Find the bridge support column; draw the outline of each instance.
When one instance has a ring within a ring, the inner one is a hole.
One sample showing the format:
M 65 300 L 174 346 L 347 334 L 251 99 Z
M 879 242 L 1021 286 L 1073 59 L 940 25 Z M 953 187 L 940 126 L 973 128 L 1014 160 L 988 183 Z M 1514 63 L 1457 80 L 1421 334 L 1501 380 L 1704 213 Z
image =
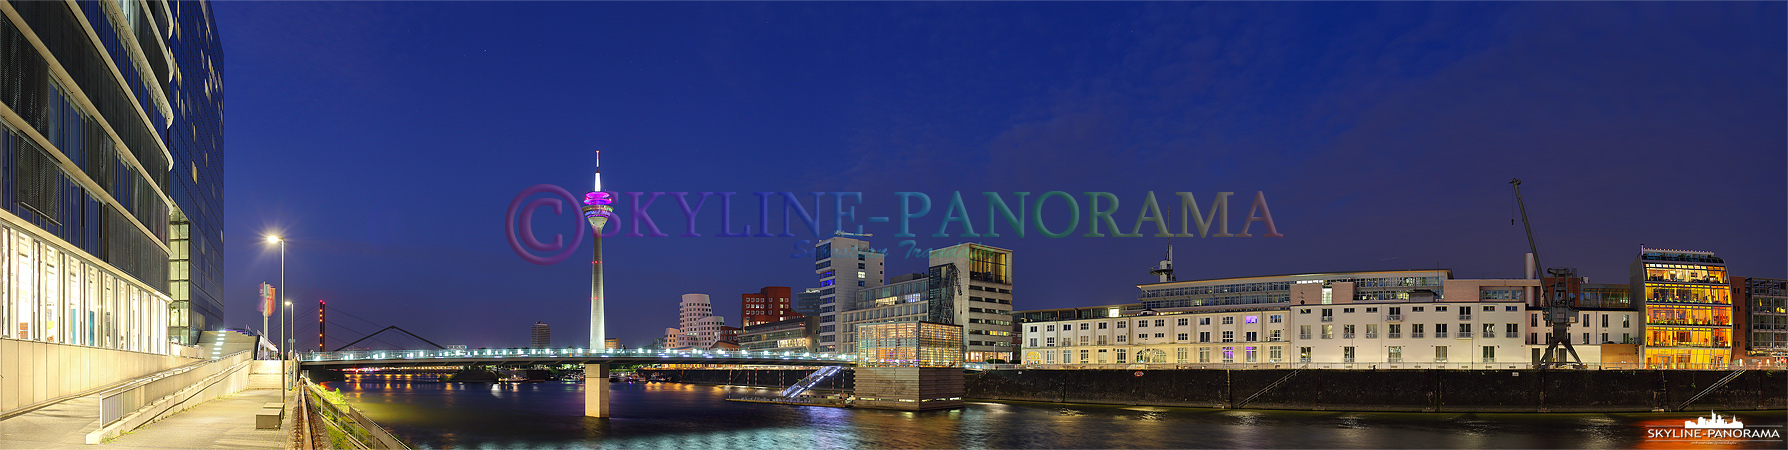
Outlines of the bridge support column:
M 584 364 L 585 381 L 585 416 L 590 417 L 605 418 L 609 417 L 608 407 L 609 387 L 609 364 Z

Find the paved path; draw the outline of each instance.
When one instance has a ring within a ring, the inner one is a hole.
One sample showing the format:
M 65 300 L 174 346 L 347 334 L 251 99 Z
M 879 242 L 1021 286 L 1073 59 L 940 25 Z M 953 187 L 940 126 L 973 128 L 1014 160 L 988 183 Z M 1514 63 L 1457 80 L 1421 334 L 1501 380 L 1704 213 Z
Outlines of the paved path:
M 104 448 L 111 449 L 194 448 L 250 449 L 278 449 L 284 446 L 285 435 L 279 430 L 258 430 L 254 428 L 254 415 L 264 404 L 280 401 L 280 390 L 247 390 L 232 395 L 206 402 L 123 435 L 105 444 L 90 446 L 83 444 L 86 434 L 98 428 L 98 403 L 96 397 L 90 396 L 66 401 L 0 422 L 0 449 Z

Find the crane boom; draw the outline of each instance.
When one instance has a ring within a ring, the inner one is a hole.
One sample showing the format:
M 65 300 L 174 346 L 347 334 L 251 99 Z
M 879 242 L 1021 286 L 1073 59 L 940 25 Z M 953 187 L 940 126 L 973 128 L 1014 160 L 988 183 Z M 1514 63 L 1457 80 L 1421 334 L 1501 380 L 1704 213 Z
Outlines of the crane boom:
M 1522 220 L 1530 247 L 1530 252 L 1533 253 L 1535 273 L 1527 274 L 1543 279 L 1543 275 L 1538 271 L 1543 271 L 1545 266 L 1540 263 L 1540 257 L 1528 217 L 1520 191 L 1519 187 L 1522 182 L 1519 178 L 1515 178 L 1509 183 L 1513 186 L 1515 195 L 1521 212 Z

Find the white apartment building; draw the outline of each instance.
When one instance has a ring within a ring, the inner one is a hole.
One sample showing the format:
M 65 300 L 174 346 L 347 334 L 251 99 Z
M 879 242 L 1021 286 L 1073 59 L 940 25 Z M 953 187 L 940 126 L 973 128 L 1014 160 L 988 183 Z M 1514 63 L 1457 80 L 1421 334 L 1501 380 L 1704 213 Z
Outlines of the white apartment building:
M 1023 353 L 1021 363 L 1030 365 L 1075 367 L 1079 366 L 1157 364 L 1197 366 L 1230 363 L 1283 363 L 1288 361 L 1290 344 L 1287 340 L 1288 312 L 1282 309 L 1258 309 L 1242 311 L 1184 312 L 1129 311 L 1134 315 L 1125 316 L 1028 323 L 1022 325 Z
M 1191 367 L 1214 367 L 1233 364 L 1261 367 L 1410 368 L 1527 366 L 1529 358 L 1525 341 L 1527 315 L 1525 299 L 1537 294 L 1538 280 L 1453 280 L 1447 270 L 1423 270 L 1293 275 L 1143 284 L 1140 307 L 1160 309 L 1111 309 L 1112 316 L 1022 323 L 1023 364 L 1049 367 L 1167 365 Z
M 724 324 L 724 317 L 714 315 L 708 294 L 691 293 L 683 295 L 679 306 L 679 328 L 666 330 L 666 343 L 674 348 L 696 348 L 705 349 L 711 347 L 716 341 L 721 339 L 721 328 Z M 674 345 L 670 344 L 674 337 Z
M 1296 355 L 1292 361 L 1336 368 L 1363 368 L 1524 367 L 1529 362 L 1523 338 L 1527 299 L 1537 291 L 1538 282 L 1534 280 L 1444 280 L 1442 293 L 1424 290 L 1411 290 L 1409 298 L 1383 298 L 1400 296 L 1378 295 L 1362 296 L 1355 282 L 1305 283 L 1292 286 L 1291 324 Z

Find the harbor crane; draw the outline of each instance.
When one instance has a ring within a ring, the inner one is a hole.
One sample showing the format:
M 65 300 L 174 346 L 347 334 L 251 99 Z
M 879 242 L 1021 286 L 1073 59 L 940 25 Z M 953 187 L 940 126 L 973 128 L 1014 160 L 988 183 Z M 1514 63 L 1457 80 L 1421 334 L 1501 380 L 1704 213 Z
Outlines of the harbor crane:
M 1542 368 L 1557 368 L 1567 364 L 1556 350 L 1561 346 L 1568 352 L 1574 364 L 1582 364 L 1581 359 L 1570 342 L 1568 329 L 1570 324 L 1577 320 L 1577 306 L 1581 290 L 1572 288 L 1572 283 L 1578 283 L 1575 268 L 1546 268 L 1544 277 L 1534 273 L 1523 274 L 1541 278 L 1541 305 L 1546 324 L 1553 328 L 1547 339 L 1548 346 L 1538 364 Z M 1536 271 L 1543 267 L 1519 187 L 1522 182 L 1518 177 L 1510 181 L 1520 208 L 1523 223 Z

